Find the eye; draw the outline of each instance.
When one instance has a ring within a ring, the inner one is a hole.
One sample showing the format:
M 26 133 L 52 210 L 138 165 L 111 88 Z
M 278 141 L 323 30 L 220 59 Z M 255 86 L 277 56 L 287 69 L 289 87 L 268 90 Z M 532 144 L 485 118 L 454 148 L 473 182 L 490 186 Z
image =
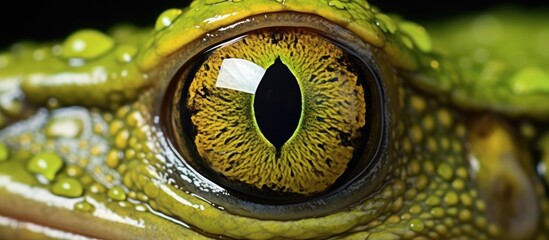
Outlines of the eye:
M 273 14 L 259 20 L 250 18 L 237 24 L 246 31 L 237 32 L 232 28 L 222 29 L 191 45 L 190 50 L 196 52 L 190 59 L 187 52 L 175 58 L 182 59 L 169 84 L 163 102 L 162 122 L 180 162 L 173 167 L 178 184 L 194 190 L 209 201 L 236 213 L 271 218 L 281 218 L 281 209 L 298 211 L 298 217 L 309 216 L 328 211 L 335 211 L 372 193 L 379 187 L 387 166 L 383 149 L 387 138 L 388 119 L 384 110 L 386 103 L 383 88 L 383 75 L 378 63 L 382 56 L 372 47 L 356 38 L 350 33 L 317 17 L 301 15 Z M 272 20 L 283 22 L 302 22 L 308 26 L 294 27 L 281 26 Z M 250 86 L 242 86 L 241 82 L 248 82 Z

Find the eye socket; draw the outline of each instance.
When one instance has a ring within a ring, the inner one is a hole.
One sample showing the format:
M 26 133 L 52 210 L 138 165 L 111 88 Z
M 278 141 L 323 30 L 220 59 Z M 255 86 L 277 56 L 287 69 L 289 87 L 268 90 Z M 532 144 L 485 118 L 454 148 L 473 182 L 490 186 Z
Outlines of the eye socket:
M 349 195 L 358 189 L 370 189 L 348 199 L 356 199 L 372 192 L 381 181 L 384 164 L 382 149 L 386 138 L 386 124 L 383 108 L 384 96 L 380 71 L 369 48 L 350 48 L 324 32 L 314 28 L 269 26 L 241 34 L 197 54 L 181 66 L 169 85 L 163 104 L 166 108 L 163 122 L 182 164 L 191 168 L 201 181 L 216 186 L 204 191 L 204 186 L 194 186 L 204 192 L 211 192 L 215 188 L 224 193 L 207 200 L 233 211 L 255 214 L 267 213 L 268 218 L 277 218 L 281 207 L 306 211 L 305 215 L 318 214 L 318 204 L 327 204 L 341 194 Z M 266 72 L 254 94 L 216 86 L 216 82 L 223 64 L 223 60 L 233 58 L 247 60 L 263 68 Z M 188 187 L 194 187 L 183 180 L 188 172 L 175 177 Z M 349 203 L 344 201 L 334 207 L 325 208 L 331 211 Z

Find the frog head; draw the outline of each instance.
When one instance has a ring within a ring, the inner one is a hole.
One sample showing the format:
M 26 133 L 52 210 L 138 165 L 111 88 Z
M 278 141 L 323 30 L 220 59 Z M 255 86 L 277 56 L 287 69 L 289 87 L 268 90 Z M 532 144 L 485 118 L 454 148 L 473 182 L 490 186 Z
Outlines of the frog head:
M 544 238 L 549 212 L 543 176 L 535 171 L 549 159 L 549 138 L 544 124 L 549 116 L 549 107 L 534 103 L 549 99 L 543 68 L 533 65 L 504 68 L 492 62 L 467 62 L 468 51 L 452 52 L 456 48 L 436 42 L 444 37 L 432 37 L 423 26 L 383 12 L 364 1 L 257 0 L 252 1 L 198 0 L 183 9 L 167 9 L 158 18 L 153 29 L 118 28 L 107 34 L 87 28 L 76 32 L 59 44 L 19 45 L 0 56 L 0 196 L 0 213 L 12 232 L 32 234 L 28 224 L 38 225 L 43 230 L 103 238 L 177 238 L 224 237 L 240 239 L 409 238 Z

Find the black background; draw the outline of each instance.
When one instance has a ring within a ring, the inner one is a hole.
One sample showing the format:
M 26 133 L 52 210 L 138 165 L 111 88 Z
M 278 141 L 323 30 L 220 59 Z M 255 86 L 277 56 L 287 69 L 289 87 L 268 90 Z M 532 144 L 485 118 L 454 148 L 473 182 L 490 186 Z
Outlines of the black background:
M 141 2 L 125 0 L 97 0 L 95 1 L 73 1 L 72 3 L 52 1 L 28 2 L 29 1 L 8 2 L 0 11 L 0 49 L 4 49 L 11 44 L 21 40 L 43 41 L 61 39 L 77 29 L 86 28 L 95 28 L 104 31 L 116 23 L 127 22 L 139 26 L 152 26 L 160 13 L 167 8 L 181 8 L 189 3 L 184 0 L 175 0 L 145 1 Z M 507 4 L 511 3 L 527 9 L 543 7 L 549 7 L 549 1 L 516 0 L 499 1 L 487 0 L 464 0 L 458 1 L 428 0 L 411 1 L 403 0 L 397 1 L 378 0 L 369 2 L 373 5 L 377 6 L 385 12 L 397 13 L 406 18 L 420 22 L 452 17 L 462 13 L 481 11 L 503 3 Z

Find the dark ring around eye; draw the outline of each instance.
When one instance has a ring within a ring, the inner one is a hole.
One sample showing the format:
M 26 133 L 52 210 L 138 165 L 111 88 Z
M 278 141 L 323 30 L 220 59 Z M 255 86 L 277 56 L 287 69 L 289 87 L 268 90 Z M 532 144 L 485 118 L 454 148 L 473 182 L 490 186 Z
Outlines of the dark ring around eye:
M 347 30 L 320 17 L 304 14 L 277 13 L 251 17 L 240 21 L 232 25 L 207 34 L 202 38 L 193 42 L 173 56 L 163 73 L 168 82 L 162 88 L 165 92 L 159 100 L 159 124 L 168 140 L 168 150 L 173 154 L 169 161 L 169 178 L 181 189 L 207 200 L 212 204 L 236 214 L 263 219 L 289 220 L 315 216 L 335 212 L 353 205 L 379 189 L 384 181 L 385 174 L 389 166 L 389 149 L 389 143 L 394 131 L 391 119 L 395 117 L 390 108 L 397 95 L 388 85 L 393 85 L 396 77 L 382 51 L 368 44 Z M 346 170 L 345 174 L 327 191 L 308 197 L 302 197 L 289 195 L 276 201 L 270 201 L 271 197 L 276 196 L 267 194 L 267 197 L 257 197 L 220 185 L 218 181 L 204 174 L 204 169 L 188 159 L 199 159 L 198 153 L 187 147 L 191 141 L 188 137 L 179 135 L 178 128 L 184 128 L 173 121 L 181 112 L 168 106 L 179 106 L 182 92 L 176 90 L 184 88 L 185 82 L 173 80 L 191 74 L 192 65 L 198 64 L 196 56 L 208 51 L 213 46 L 230 42 L 243 34 L 261 29 L 276 27 L 287 27 L 289 22 L 294 27 L 306 28 L 319 33 L 336 45 L 345 50 L 361 67 L 361 73 L 373 81 L 366 82 L 370 97 L 368 108 L 369 117 L 367 124 L 371 127 L 367 130 L 369 136 L 363 147 L 366 151 L 357 161 L 355 165 Z

